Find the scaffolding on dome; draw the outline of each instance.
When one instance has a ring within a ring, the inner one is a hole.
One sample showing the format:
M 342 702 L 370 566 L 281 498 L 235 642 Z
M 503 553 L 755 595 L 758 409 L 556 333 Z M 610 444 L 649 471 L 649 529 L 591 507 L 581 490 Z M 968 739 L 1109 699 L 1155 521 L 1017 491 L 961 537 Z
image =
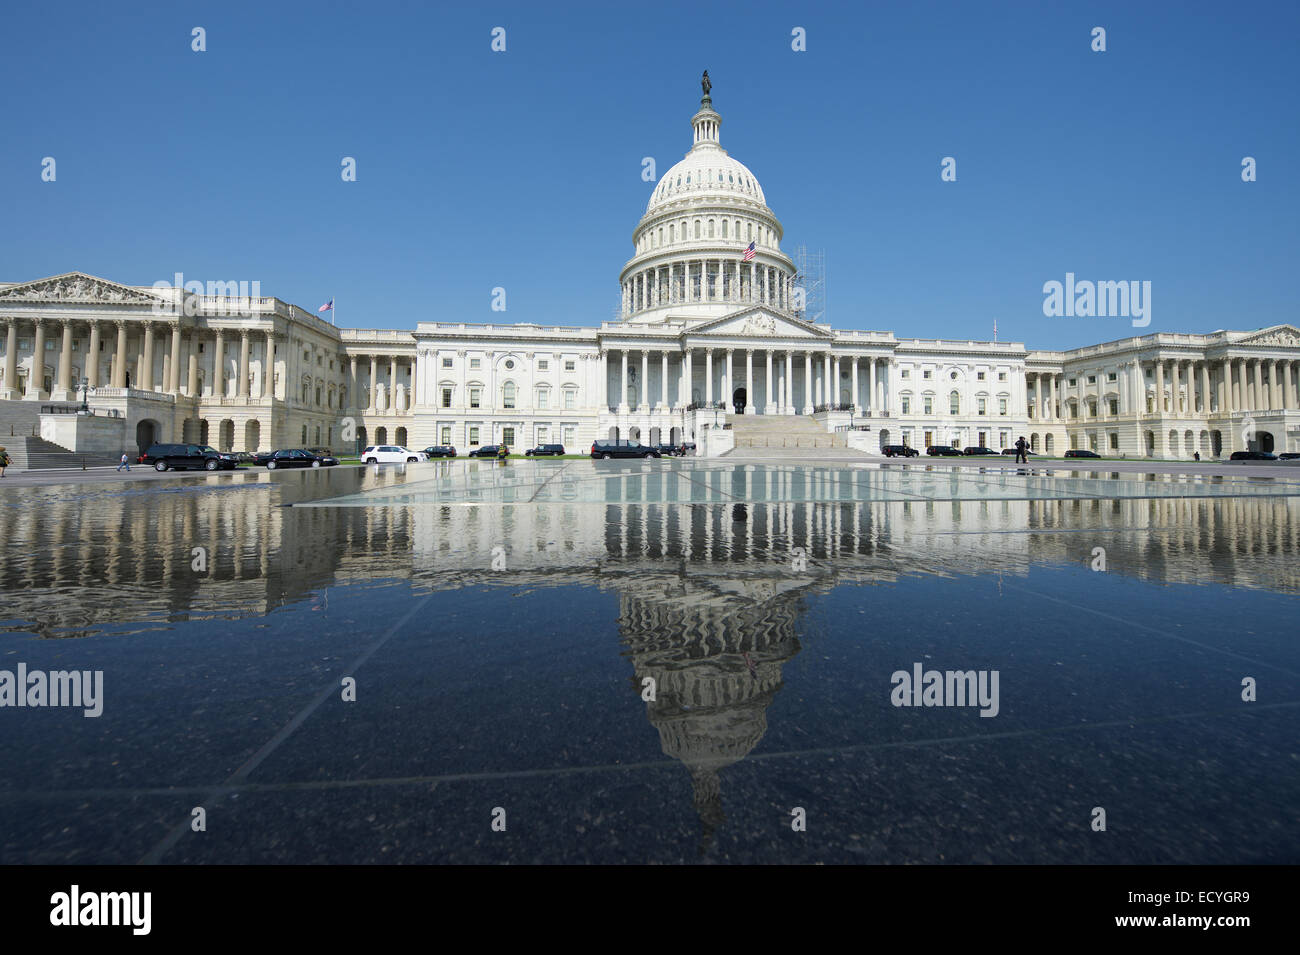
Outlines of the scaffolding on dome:
M 803 305 L 795 309 L 796 316 L 811 323 L 824 323 L 826 312 L 826 288 L 825 255 L 824 249 L 811 252 L 803 245 L 798 245 L 794 251 L 793 259 L 796 266 L 796 273 L 794 281 L 797 295 L 802 294 L 802 304 L 796 297 L 796 305 Z

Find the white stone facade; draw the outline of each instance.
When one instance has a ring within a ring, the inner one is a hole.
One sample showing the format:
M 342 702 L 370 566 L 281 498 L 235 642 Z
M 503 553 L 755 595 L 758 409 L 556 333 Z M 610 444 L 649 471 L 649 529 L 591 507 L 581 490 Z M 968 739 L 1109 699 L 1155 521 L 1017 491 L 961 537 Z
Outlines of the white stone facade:
M 815 415 L 829 428 L 855 428 L 853 445 L 875 451 L 885 444 L 1009 447 L 1023 434 L 1041 454 L 1088 447 L 1107 457 L 1210 458 L 1248 447 L 1280 451 L 1300 450 L 1300 331 L 1289 325 L 1200 335 L 1160 333 L 1062 352 L 1034 352 L 1017 343 L 896 338 L 893 332 L 842 330 L 804 320 L 793 262 L 780 249 L 783 231 L 754 175 L 719 146 L 720 118 L 706 95 L 692 121 L 694 143 L 684 159 L 661 176 L 633 236 L 634 254 L 621 271 L 622 315 L 597 327 L 421 321 L 411 330 L 341 329 L 279 299 L 125 286 L 80 273 L 0 286 L 0 400 L 74 404 L 82 378 L 89 382 L 92 406 L 113 408 L 127 417 L 127 434 L 143 446 L 154 440 L 195 441 L 234 451 L 303 446 L 352 450 L 347 433 L 364 443 L 450 444 L 462 451 L 503 441 L 516 448 L 554 442 L 581 453 L 598 437 L 631 437 L 650 443 L 691 441 L 734 415 Z

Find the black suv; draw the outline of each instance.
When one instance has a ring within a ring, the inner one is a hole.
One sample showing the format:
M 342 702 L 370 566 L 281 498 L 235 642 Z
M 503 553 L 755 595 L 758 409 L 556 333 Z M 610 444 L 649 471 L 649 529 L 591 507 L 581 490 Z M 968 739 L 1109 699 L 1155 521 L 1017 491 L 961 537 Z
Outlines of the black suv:
M 457 456 L 457 451 L 455 447 L 449 446 L 430 446 L 422 451 L 430 459 L 437 457 L 448 457 L 453 458 Z
M 542 444 L 525 451 L 525 456 L 561 456 L 565 454 L 565 450 L 563 444 Z
M 323 466 L 334 466 L 338 464 L 338 460 L 328 453 L 317 453 L 320 449 L 288 449 L 275 451 L 266 462 L 266 467 L 271 470 L 284 468 L 305 467 L 319 468 Z
M 931 456 L 961 456 L 962 452 L 951 446 L 933 445 L 927 448 L 927 454 Z
M 148 449 L 140 463 L 151 465 L 160 473 L 173 469 L 201 469 L 211 471 L 221 469 L 234 470 L 239 463 L 233 453 L 221 453 L 208 446 L 193 444 L 154 444 Z
M 479 457 L 494 458 L 498 456 L 498 445 L 484 445 L 470 451 L 468 454 L 469 457 Z
M 887 457 L 901 456 L 906 457 L 915 457 L 919 456 L 919 450 L 903 445 L 887 445 L 882 447 L 882 453 Z
M 1070 449 L 1065 451 L 1064 457 L 1069 458 L 1101 458 L 1098 453 L 1088 449 Z
M 593 444 L 589 456 L 594 459 L 627 458 L 658 458 L 662 455 L 656 448 L 648 445 L 643 445 L 636 441 L 624 440 L 617 441 L 598 441 Z
M 983 446 L 972 446 L 964 449 L 963 453 L 968 456 L 977 456 L 1000 455 L 1000 452 Z
M 1274 461 L 1279 460 L 1276 454 L 1269 452 L 1247 450 L 1232 452 L 1229 459 L 1234 461 L 1243 460 L 1251 460 Z

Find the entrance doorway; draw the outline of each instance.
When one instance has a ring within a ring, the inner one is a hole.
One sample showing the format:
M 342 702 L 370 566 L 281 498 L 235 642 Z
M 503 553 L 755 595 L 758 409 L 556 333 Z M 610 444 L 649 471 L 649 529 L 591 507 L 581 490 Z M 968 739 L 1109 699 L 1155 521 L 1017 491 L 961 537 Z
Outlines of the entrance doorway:
M 732 402 L 735 414 L 743 414 L 747 403 L 747 393 L 745 388 L 738 388 L 733 393 Z
M 138 422 L 136 430 L 136 438 L 139 454 L 143 455 L 150 446 L 158 442 L 159 438 L 159 426 L 157 422 L 151 419 L 144 419 Z

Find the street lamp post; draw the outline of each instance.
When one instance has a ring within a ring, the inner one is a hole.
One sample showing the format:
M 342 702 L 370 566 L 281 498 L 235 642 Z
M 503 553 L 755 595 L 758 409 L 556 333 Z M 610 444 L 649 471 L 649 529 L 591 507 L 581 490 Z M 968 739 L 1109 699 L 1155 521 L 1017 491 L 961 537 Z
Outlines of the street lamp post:
M 82 405 L 79 413 L 85 415 L 90 413 L 88 406 L 88 395 L 89 383 L 88 378 L 84 377 L 80 381 L 80 388 L 82 392 Z

